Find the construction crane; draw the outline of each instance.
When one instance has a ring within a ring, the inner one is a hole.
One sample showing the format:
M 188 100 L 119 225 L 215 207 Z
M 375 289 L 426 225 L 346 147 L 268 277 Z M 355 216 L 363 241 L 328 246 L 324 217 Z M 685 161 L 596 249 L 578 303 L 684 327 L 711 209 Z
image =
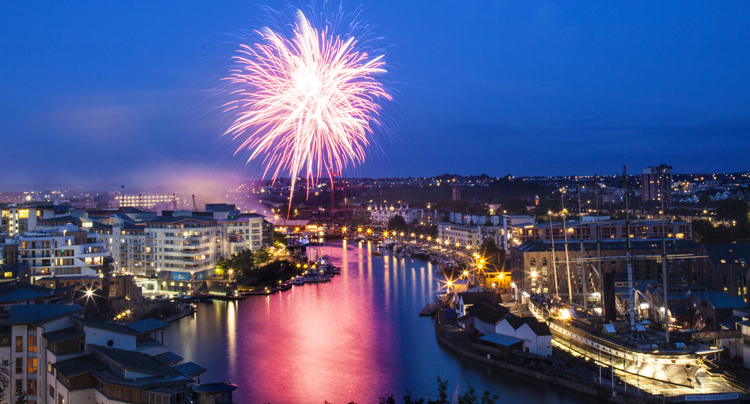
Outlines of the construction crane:
M 324 173 L 317 173 L 316 175 L 318 178 L 323 175 L 327 175 L 330 177 L 331 185 L 331 210 L 332 212 L 335 206 L 335 191 L 334 178 L 337 176 L 341 177 L 341 172 L 335 172 L 335 174 L 331 168 L 328 172 Z
M 195 196 L 196 195 L 192 194 L 193 210 L 196 211 L 197 211 Z

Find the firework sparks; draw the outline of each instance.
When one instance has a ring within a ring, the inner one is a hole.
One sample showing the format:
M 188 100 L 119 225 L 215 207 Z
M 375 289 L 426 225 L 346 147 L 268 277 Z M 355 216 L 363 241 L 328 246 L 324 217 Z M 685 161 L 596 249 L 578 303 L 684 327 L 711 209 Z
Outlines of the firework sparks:
M 385 73 L 383 56 L 371 57 L 366 51 L 359 49 L 356 38 L 336 35 L 327 27 L 317 30 L 299 9 L 290 39 L 267 28 L 257 32 L 261 40 L 253 45 L 242 45 L 234 59 L 236 66 L 227 78 L 232 87 L 233 100 L 225 105 L 225 112 L 234 113 L 232 124 L 225 133 L 240 144 L 235 152 L 250 151 L 248 161 L 262 157 L 265 177 L 270 172 L 274 180 L 282 173 L 287 173 L 292 180 L 292 193 L 298 176 L 304 175 L 309 183 L 316 182 L 318 173 L 335 172 L 364 161 L 374 127 L 379 125 L 380 101 L 393 99 L 376 77 Z

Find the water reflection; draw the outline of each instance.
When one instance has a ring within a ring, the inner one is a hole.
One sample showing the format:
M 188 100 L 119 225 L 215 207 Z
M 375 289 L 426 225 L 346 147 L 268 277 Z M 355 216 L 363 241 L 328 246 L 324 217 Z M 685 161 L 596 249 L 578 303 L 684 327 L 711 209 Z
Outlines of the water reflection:
M 480 365 L 456 357 L 442 350 L 435 341 L 431 319 L 416 316 L 422 306 L 433 299 L 438 286 L 431 265 L 418 260 L 371 256 L 369 244 L 348 242 L 324 250 L 336 265 L 342 266 L 342 274 L 329 283 L 309 284 L 270 296 L 254 296 L 238 303 L 217 302 L 200 304 L 197 315 L 174 322 L 165 332 L 165 343 L 176 353 L 207 368 L 202 381 L 230 381 L 241 385 L 235 397 L 239 403 L 319 403 L 376 402 L 378 396 L 389 392 L 399 397 L 408 389 L 419 395 L 434 394 L 438 375 L 451 381 L 451 394 L 457 384 L 464 388 L 469 381 L 480 390 L 488 388 L 501 394 L 504 402 L 576 402 L 561 399 L 561 394 L 525 384 Z

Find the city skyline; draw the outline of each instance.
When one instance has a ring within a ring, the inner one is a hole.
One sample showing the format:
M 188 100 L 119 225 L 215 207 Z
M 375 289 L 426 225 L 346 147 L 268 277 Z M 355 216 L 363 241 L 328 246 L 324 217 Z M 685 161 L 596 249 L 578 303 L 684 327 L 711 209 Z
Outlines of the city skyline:
M 389 177 L 430 176 L 445 173 L 531 176 L 617 173 L 624 164 L 636 170 L 663 162 L 675 166 L 675 172 L 742 171 L 742 158 L 750 149 L 744 140 L 750 130 L 746 105 L 750 104 L 750 79 L 744 72 L 750 58 L 750 39 L 743 34 L 750 15 L 747 4 L 732 3 L 687 5 L 680 3 L 612 5 L 515 4 L 423 5 L 362 1 L 361 18 L 373 24 L 373 33 L 383 37 L 396 99 L 387 112 L 394 123 L 394 139 L 380 139 L 380 150 L 371 150 L 364 165 L 345 174 L 354 177 Z M 261 26 L 259 3 L 231 3 L 210 6 L 187 2 L 178 8 L 167 4 L 112 8 L 94 4 L 74 6 L 2 5 L 3 15 L 14 20 L 0 27 L 9 61 L 2 66 L 0 122 L 7 151 L 2 169 L 12 174 L 5 183 L 48 183 L 52 171 L 59 182 L 137 182 L 141 178 L 177 178 L 192 173 L 207 178 L 258 178 L 260 170 L 229 157 L 231 146 L 219 136 L 224 123 L 216 110 L 221 101 L 211 96 L 237 43 L 234 33 Z M 261 4 L 283 10 L 284 2 L 272 1 Z M 343 9 L 352 12 L 360 3 L 345 3 Z

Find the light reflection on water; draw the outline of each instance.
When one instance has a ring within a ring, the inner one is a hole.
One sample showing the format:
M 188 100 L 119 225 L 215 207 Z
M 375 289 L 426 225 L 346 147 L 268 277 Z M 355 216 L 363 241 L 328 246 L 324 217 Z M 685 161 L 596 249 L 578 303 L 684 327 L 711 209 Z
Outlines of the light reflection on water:
M 377 402 L 377 397 L 387 393 L 400 397 L 408 389 L 419 395 L 435 394 L 437 376 L 449 379 L 452 396 L 457 384 L 462 390 L 469 381 L 479 390 L 489 389 L 500 394 L 503 402 L 577 402 L 559 393 L 519 382 L 512 376 L 457 357 L 441 349 L 435 341 L 432 319 L 418 316 L 419 310 L 432 299 L 439 286 L 431 264 L 421 261 L 390 256 L 372 257 L 368 243 L 344 242 L 320 249 L 320 254 L 330 254 L 335 265 L 342 266 L 342 273 L 330 282 L 295 286 L 291 290 L 268 296 L 252 296 L 240 302 L 199 303 L 198 314 L 174 322 L 165 332 L 165 342 L 173 352 L 208 369 L 201 382 L 228 381 L 240 385 L 234 399 L 239 403 L 320 403 Z

